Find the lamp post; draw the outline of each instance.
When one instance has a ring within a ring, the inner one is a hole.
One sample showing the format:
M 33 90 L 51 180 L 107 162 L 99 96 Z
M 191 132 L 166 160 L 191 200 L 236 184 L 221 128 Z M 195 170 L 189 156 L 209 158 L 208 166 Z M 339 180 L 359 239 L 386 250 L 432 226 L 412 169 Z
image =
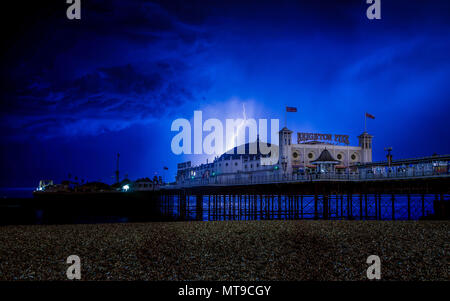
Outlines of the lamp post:
M 392 152 L 392 147 L 388 147 L 383 149 L 388 152 L 387 153 L 386 157 L 388 162 L 388 170 L 390 174 L 391 168 L 392 157 L 391 150 Z

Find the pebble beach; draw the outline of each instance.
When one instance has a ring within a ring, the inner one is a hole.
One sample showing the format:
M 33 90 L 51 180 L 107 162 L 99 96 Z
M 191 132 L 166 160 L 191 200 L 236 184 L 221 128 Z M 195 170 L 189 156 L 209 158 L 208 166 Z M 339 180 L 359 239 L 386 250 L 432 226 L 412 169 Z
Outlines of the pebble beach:
M 0 227 L 0 280 L 66 280 L 67 256 L 74 255 L 80 256 L 82 280 L 231 280 L 235 281 L 282 280 L 366 280 L 367 256 L 378 255 L 381 260 L 381 280 L 449 280 L 450 221 L 301 221 L 229 221 L 207 222 L 170 222 L 103 224 L 6 226 Z

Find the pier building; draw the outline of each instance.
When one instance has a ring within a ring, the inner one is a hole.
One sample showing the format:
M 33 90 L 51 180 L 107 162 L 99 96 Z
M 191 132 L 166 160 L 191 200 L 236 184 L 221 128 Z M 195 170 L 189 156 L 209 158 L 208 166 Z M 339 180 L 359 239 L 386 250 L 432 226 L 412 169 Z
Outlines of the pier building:
M 356 173 L 359 165 L 367 164 L 372 162 L 372 144 L 373 136 L 365 132 L 358 136 L 359 145 L 350 147 L 348 135 L 341 135 L 306 133 L 297 133 L 297 143 L 292 143 L 292 131 L 285 127 L 279 131 L 279 145 L 275 148 L 278 153 L 278 163 L 266 165 L 268 155 L 262 154 L 260 150 L 259 139 L 255 142 L 245 144 L 245 152 L 239 155 L 237 147 L 214 159 L 213 162 L 192 166 L 190 162 L 179 163 L 176 178 L 177 184 L 188 183 L 196 181 L 220 182 L 235 181 L 247 181 L 251 182 L 263 180 L 272 177 L 281 177 L 290 178 L 294 176 L 314 174 L 333 174 Z M 250 149 L 256 149 L 256 153 L 251 154 Z

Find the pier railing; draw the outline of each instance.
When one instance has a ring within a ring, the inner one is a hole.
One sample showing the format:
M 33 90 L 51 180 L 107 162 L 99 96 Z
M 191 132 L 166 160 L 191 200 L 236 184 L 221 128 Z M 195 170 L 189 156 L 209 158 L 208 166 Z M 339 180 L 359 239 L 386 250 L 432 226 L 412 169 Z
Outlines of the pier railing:
M 281 174 L 248 176 L 247 174 L 239 175 L 238 173 L 233 179 L 226 175 L 207 178 L 190 179 L 176 184 L 167 185 L 163 188 L 178 188 L 183 187 L 206 186 L 243 185 L 266 184 L 283 183 L 302 182 L 325 181 L 373 181 L 391 179 L 403 179 L 445 177 L 450 177 L 450 173 L 439 173 L 432 171 L 422 171 L 418 172 L 393 172 L 385 174 L 374 174 L 350 173 L 340 174 L 334 173 L 295 175 Z

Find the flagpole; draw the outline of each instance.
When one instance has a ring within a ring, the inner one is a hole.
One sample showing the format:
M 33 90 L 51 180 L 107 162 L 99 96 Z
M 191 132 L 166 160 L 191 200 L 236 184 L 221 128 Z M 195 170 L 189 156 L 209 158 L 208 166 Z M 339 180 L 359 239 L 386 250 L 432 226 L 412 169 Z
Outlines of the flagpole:
M 364 132 L 367 132 L 366 123 L 367 117 L 367 113 L 365 113 L 365 119 L 364 128 Z
M 287 129 L 287 106 L 285 109 L 285 126 Z

